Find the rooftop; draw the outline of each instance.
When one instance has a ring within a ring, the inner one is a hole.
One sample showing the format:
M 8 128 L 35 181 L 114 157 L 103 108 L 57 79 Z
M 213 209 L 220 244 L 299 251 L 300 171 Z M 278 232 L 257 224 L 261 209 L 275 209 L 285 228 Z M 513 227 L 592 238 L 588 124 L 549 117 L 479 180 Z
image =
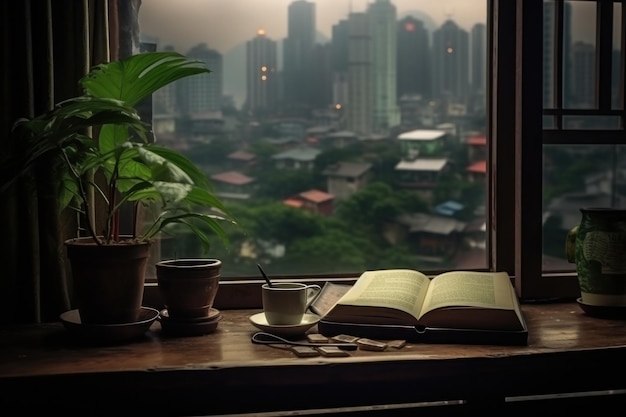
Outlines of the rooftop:
M 298 147 L 276 154 L 271 157 L 274 159 L 292 159 L 302 161 L 313 161 L 318 155 L 321 151 L 317 149 L 308 147 Z
M 352 178 L 359 177 L 368 171 L 372 168 L 372 164 L 370 163 L 341 162 L 340 163 L 329 165 L 323 172 L 324 175 L 335 177 L 339 177 Z
M 236 185 L 242 185 L 250 183 L 254 181 L 254 179 L 238 172 L 234 171 L 228 171 L 230 172 L 225 172 L 217 174 L 212 175 L 210 179 L 224 183 Z
M 328 200 L 332 200 L 334 198 L 333 194 L 328 193 L 318 190 L 311 190 L 300 193 L 299 196 L 304 199 L 316 203 L 320 203 Z
M 447 131 L 440 130 L 436 130 L 418 129 L 411 131 L 405 132 L 399 135 L 397 139 L 402 140 L 425 141 L 436 140 L 445 136 Z
M 401 161 L 396 165 L 395 169 L 405 171 L 440 171 L 444 168 L 448 161 L 446 158 L 419 158 L 409 161 L 405 160 Z
M 472 136 L 467 139 L 467 144 L 473 146 L 484 146 L 487 144 L 487 140 L 485 136 Z
M 228 155 L 228 158 L 231 159 L 237 160 L 248 161 L 255 159 L 255 154 L 249 152 L 238 150 Z
M 469 165 L 466 169 L 466 171 L 474 173 L 486 174 L 486 161 L 479 161 Z
M 422 232 L 441 235 L 448 235 L 454 232 L 461 232 L 465 229 L 466 223 L 449 217 L 431 215 L 422 213 L 402 214 L 398 219 L 399 222 L 409 227 L 409 232 Z

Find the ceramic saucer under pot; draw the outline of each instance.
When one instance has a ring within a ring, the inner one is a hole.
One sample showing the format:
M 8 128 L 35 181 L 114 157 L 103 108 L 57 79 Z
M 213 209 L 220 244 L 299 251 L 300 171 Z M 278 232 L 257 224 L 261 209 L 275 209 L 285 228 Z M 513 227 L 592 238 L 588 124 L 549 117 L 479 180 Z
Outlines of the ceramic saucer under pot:
M 203 335 L 215 332 L 217 328 L 218 324 L 222 317 L 220 311 L 212 307 L 206 317 L 202 317 L 190 319 L 176 319 L 169 316 L 167 309 L 161 310 L 159 317 L 159 321 L 164 335 L 175 336 L 192 336 Z

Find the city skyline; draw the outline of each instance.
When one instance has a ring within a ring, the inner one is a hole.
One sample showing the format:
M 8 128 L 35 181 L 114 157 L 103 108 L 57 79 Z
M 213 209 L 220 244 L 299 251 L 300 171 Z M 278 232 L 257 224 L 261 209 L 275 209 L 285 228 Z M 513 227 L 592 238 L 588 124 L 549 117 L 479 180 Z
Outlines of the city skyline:
M 287 8 L 294 0 L 268 0 L 261 2 L 253 0 L 230 0 L 219 5 L 219 15 L 212 15 L 212 6 L 220 0 L 182 0 L 174 2 L 167 0 L 142 0 L 139 20 L 141 33 L 162 45 L 172 45 L 178 50 L 184 51 L 199 43 L 205 43 L 212 49 L 224 53 L 253 38 L 259 29 L 265 29 L 268 38 L 278 42 L 287 36 Z M 432 24 L 438 27 L 448 19 L 452 19 L 463 29 L 469 31 L 475 23 L 484 23 L 486 19 L 486 0 L 450 0 L 435 2 L 424 0 L 391 0 L 400 18 L 409 12 L 414 13 L 417 19 L 424 15 L 431 20 Z M 316 30 L 326 38 L 331 39 L 332 26 L 347 18 L 350 12 L 364 12 L 372 0 L 315 0 L 316 16 Z M 172 23 L 174 21 L 184 22 L 184 30 Z
M 259 29 L 265 29 L 269 38 L 278 41 L 285 38 L 287 33 L 287 6 L 295 0 L 230 0 L 226 2 L 218 0 L 142 0 L 139 16 L 140 31 L 163 45 L 172 45 L 178 50 L 187 50 L 199 43 L 206 43 L 212 49 L 225 53 L 255 36 Z M 462 28 L 469 31 L 475 23 L 485 23 L 487 14 L 487 0 L 390 0 L 397 8 L 399 19 L 409 12 L 425 13 L 437 27 L 448 19 L 452 19 Z M 349 12 L 363 12 L 372 0 L 315 0 L 317 31 L 330 39 L 332 26 L 348 16 Z M 593 3 L 579 2 L 572 2 L 572 13 L 573 41 L 582 41 L 595 44 L 595 7 Z M 180 27 L 175 22 L 181 22 L 185 30 Z M 619 30 L 615 30 L 615 36 L 619 36 Z M 219 2 L 219 8 L 214 7 Z
M 262 2 L 247 0 L 231 0 L 217 4 L 219 0 L 182 0 L 175 3 L 159 0 L 143 0 L 140 12 L 140 31 L 143 41 L 156 43 L 158 49 L 171 48 L 185 54 L 191 49 L 202 44 L 224 56 L 224 93 L 231 96 L 238 107 L 243 104 L 245 97 L 245 44 L 256 37 L 257 30 L 263 29 L 268 40 L 277 43 L 278 71 L 283 70 L 283 43 L 287 36 L 288 8 L 295 0 L 269 0 Z M 397 21 L 409 16 L 424 22 L 432 44 L 434 32 L 451 21 L 465 32 L 472 33 L 477 23 L 485 23 L 487 0 L 448 0 L 439 2 L 408 0 L 389 0 L 397 11 Z M 351 12 L 363 12 L 376 0 L 320 0 L 312 1 L 303 2 L 314 4 L 316 41 L 322 43 L 331 42 L 333 27 L 347 20 Z M 594 44 L 593 40 L 587 40 L 581 25 L 577 23 L 584 10 L 588 18 L 593 15 L 594 10 L 579 3 L 567 3 L 572 5 L 571 23 L 576 29 L 572 31 L 572 43 L 581 40 Z M 255 21 L 270 22 L 264 25 L 254 25 Z M 184 25 L 171 24 L 178 21 L 185 21 Z M 438 21 L 432 16 L 439 16 Z
M 210 49 L 222 54 L 224 58 L 224 93 L 232 97 L 237 107 L 241 106 L 246 99 L 245 91 L 246 79 L 245 45 L 256 37 L 256 32 L 252 34 L 247 32 L 242 35 L 242 41 L 225 52 L 221 52 L 215 43 L 204 42 L 197 40 L 190 48 L 194 48 L 197 45 L 204 44 Z M 331 42 L 333 28 L 341 22 L 345 23 L 351 14 L 346 10 L 346 16 L 338 18 L 331 26 L 331 34 L 320 36 L 319 20 L 330 22 L 327 16 L 319 13 L 318 8 L 319 4 L 330 5 L 324 0 L 320 0 L 316 2 L 308 1 L 304 3 L 315 4 L 315 29 L 318 34 L 316 42 Z M 187 54 L 190 49 L 179 45 L 184 43 L 166 41 L 164 37 L 160 36 L 151 37 L 146 35 L 145 28 L 141 27 L 142 41 L 155 42 L 158 49 L 168 48 L 172 47 L 182 53 Z M 426 13 L 419 11 L 411 11 L 410 16 L 424 22 L 424 26 L 431 36 L 441 27 Z M 285 38 L 277 39 L 268 34 L 266 39 L 277 44 L 278 48 L 278 69 L 283 70 L 283 44 Z M 396 11 L 396 18 L 398 22 L 409 14 L 398 9 L 396 3 L 403 3 L 402 0 L 389 1 Z M 269 0 L 269 4 L 275 6 L 284 4 L 286 14 L 294 0 Z M 183 34 L 192 32 L 193 24 L 185 25 L 185 29 L 178 32 Z M 484 0 L 466 1 L 462 4 L 486 4 Z M 220 6 L 220 15 L 232 9 Z M 366 9 L 361 11 L 356 7 L 352 7 L 353 12 L 365 13 Z M 280 19 L 274 15 L 272 22 L 277 24 Z M 371 1 L 363 1 L 364 7 L 375 2 Z M 452 19 L 458 27 L 467 32 L 456 20 Z M 234 0 L 234 3 L 242 4 L 242 0 Z M 165 29 L 165 25 L 160 25 L 159 30 Z M 334 10 L 340 9 L 335 2 Z M 408 3 L 414 5 L 419 2 L 412 1 Z M 153 4 L 154 0 L 149 0 L 148 4 Z M 258 5 L 256 3 L 252 3 L 248 0 L 248 4 Z M 169 20 L 177 18 L 171 15 Z M 185 0 L 190 6 L 191 1 Z M 283 20 L 288 21 L 288 16 Z M 232 36 L 232 31 L 227 32 Z

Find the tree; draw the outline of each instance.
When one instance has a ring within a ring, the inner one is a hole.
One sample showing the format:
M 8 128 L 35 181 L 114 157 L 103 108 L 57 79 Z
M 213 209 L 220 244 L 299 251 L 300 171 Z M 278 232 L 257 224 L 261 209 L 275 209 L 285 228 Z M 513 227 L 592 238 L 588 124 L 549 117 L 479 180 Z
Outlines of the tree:
M 288 197 L 311 189 L 320 187 L 320 180 L 312 176 L 310 172 L 297 170 L 279 170 L 273 169 L 264 173 L 259 185 L 258 194 L 259 197 L 281 200 Z
M 337 214 L 346 224 L 354 226 L 357 229 L 364 229 L 374 236 L 381 236 L 382 226 L 387 222 L 394 221 L 400 214 L 423 211 L 427 210 L 427 204 L 417 196 L 411 193 L 393 190 L 390 185 L 380 182 L 374 182 L 355 193 L 347 199 L 340 203 L 337 210 Z
M 250 231 L 251 235 L 261 239 L 273 240 L 288 245 L 304 236 L 314 236 L 322 233 L 323 229 L 323 218 L 302 210 L 287 206 L 281 203 L 276 202 L 263 205 L 250 209 L 247 218 L 255 219 L 254 223 L 251 227 Z
M 303 264 L 307 264 L 307 271 L 312 273 L 349 272 L 362 271 L 368 263 L 369 258 L 368 254 L 377 253 L 376 249 L 373 243 L 348 232 L 327 229 L 326 233 L 306 238 L 301 237 L 288 247 L 285 259 L 280 260 L 281 270 L 297 272 L 302 269 Z

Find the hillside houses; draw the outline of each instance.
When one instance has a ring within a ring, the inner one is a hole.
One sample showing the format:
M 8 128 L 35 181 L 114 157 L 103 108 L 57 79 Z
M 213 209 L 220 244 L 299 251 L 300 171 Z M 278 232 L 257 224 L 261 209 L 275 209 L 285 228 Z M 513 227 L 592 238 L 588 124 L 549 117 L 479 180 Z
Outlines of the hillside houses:
M 341 162 L 327 167 L 323 172 L 327 179 L 327 190 L 338 199 L 343 199 L 348 197 L 366 185 L 372 177 L 372 163 Z

